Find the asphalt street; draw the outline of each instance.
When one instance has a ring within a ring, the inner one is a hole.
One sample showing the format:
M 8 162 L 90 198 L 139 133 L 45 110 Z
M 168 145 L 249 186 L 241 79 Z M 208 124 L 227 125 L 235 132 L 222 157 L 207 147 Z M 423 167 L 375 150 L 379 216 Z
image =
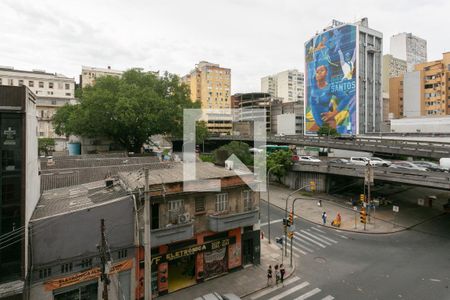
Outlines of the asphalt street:
M 439 217 L 406 231 L 390 234 L 370 234 L 347 232 L 311 223 L 300 218 L 295 218 L 295 231 L 293 243 L 294 254 L 293 259 L 296 265 L 296 273 L 283 285 L 275 286 L 262 292 L 252 295 L 246 299 L 276 300 L 287 299 L 406 299 L 450 299 L 450 214 Z M 271 238 L 273 247 L 279 247 L 274 238 L 282 236 L 284 211 L 271 205 Z M 268 231 L 267 220 L 267 204 L 262 200 L 261 207 L 261 228 L 267 238 Z M 285 258 L 284 264 L 289 263 L 289 259 Z

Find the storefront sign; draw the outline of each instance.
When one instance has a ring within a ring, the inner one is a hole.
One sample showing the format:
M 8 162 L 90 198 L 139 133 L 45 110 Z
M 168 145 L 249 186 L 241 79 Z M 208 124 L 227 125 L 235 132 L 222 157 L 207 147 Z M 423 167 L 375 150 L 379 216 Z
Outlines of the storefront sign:
M 95 279 L 99 277 L 101 273 L 99 268 L 94 268 L 87 271 L 74 274 L 69 276 L 48 281 L 44 283 L 45 289 L 47 291 L 51 291 L 68 286 Z M 127 260 L 113 265 L 108 274 L 114 274 L 126 270 L 131 269 L 133 264 L 133 260 Z
M 228 238 L 209 242 L 199 245 L 195 245 L 182 249 L 171 252 L 161 255 L 153 256 L 152 258 L 151 265 L 155 264 L 157 265 L 163 262 L 171 261 L 177 259 L 188 256 L 193 255 L 200 252 L 217 250 L 225 247 L 236 242 L 236 237 L 230 237 Z
M 5 129 L 3 133 L 5 139 L 3 143 L 5 145 L 10 145 L 8 146 L 15 145 L 16 145 L 16 130 L 15 130 L 10 127 L 7 128 L 9 129 Z

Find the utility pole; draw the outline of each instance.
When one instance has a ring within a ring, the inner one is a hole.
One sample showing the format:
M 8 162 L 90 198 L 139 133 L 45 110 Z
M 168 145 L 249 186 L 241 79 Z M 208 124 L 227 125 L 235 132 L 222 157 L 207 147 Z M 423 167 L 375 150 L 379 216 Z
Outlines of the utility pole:
M 144 168 L 145 176 L 144 199 L 144 253 L 145 251 L 144 258 L 145 271 L 144 274 L 144 291 L 145 299 L 152 299 L 151 282 L 151 247 L 150 243 L 151 235 L 150 237 L 151 232 L 150 221 L 150 206 L 149 183 L 149 168 Z
M 101 245 L 97 247 L 100 253 L 101 265 L 101 281 L 103 282 L 103 286 L 102 299 L 104 300 L 108 300 L 108 286 L 110 282 L 109 278 L 108 277 L 109 270 L 107 270 L 107 266 L 110 260 L 109 253 L 107 253 L 106 249 L 106 245 L 105 228 L 104 219 L 101 219 Z

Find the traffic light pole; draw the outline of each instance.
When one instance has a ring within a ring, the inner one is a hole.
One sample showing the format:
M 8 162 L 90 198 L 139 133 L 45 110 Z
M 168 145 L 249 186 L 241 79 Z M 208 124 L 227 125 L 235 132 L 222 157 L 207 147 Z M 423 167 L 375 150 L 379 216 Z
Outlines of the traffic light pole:
M 293 257 L 292 253 L 293 255 L 292 245 L 293 235 L 291 239 L 290 257 L 290 267 L 292 267 L 293 263 L 292 265 L 293 258 L 291 257 Z M 300 199 L 302 198 L 296 198 L 293 200 L 292 207 L 292 212 L 294 212 L 295 206 L 295 202 Z M 293 224 L 291 225 L 294 225 L 295 220 L 293 217 Z
M 270 214 L 270 194 L 269 189 L 270 177 L 270 173 L 273 169 L 282 166 L 279 164 L 274 166 L 268 170 L 266 180 L 267 198 L 267 202 L 268 202 L 267 206 L 268 232 L 268 243 L 271 244 L 271 233 Z

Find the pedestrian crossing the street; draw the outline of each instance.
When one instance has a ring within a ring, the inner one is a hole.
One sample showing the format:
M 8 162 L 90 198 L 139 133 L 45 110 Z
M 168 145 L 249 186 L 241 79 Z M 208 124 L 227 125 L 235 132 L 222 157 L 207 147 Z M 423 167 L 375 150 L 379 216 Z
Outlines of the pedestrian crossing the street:
M 332 300 L 335 298 L 333 296 L 324 294 L 325 295 L 319 296 L 322 290 L 318 288 L 311 288 L 309 281 L 302 281 L 300 277 L 294 276 L 285 281 L 283 286 L 282 284 L 275 285 L 259 292 L 250 297 L 251 300 L 286 300 L 290 299 L 299 300 L 308 299 L 316 295 L 320 297 L 320 299 L 325 300 Z

